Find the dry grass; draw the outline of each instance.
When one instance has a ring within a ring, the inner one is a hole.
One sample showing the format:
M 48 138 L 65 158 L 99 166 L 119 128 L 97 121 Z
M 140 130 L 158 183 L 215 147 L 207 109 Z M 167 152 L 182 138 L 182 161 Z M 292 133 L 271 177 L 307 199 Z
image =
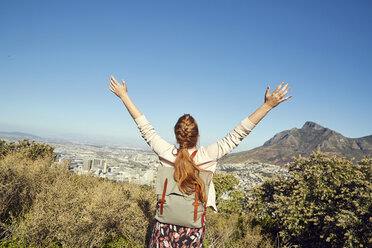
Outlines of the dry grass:
M 3 231 L 5 235 L 11 235 L 26 244 L 36 246 L 58 244 L 64 247 L 99 247 L 110 240 L 119 237 L 125 237 L 128 241 L 142 246 L 145 242 L 149 222 L 152 218 L 150 209 L 154 202 L 154 195 L 151 189 L 144 189 L 137 185 L 116 182 L 88 176 L 78 176 L 67 171 L 67 164 L 55 164 L 48 158 L 31 161 L 16 154 L 5 156 L 0 162 L 0 210 Z
M 252 217 L 249 215 L 229 214 L 219 213 L 215 213 L 210 210 L 207 212 L 206 241 L 206 247 L 233 248 L 243 247 L 246 248 L 269 248 L 273 247 L 271 244 L 271 240 L 261 234 L 261 229 L 259 226 L 253 227 L 251 223 L 252 223 Z
M 4 231 L 6 226 L 14 221 L 17 216 L 22 215 L 21 213 L 29 210 L 38 194 L 48 185 L 52 185 L 59 171 L 55 170 L 51 170 L 50 166 L 53 160 L 49 157 L 34 161 L 24 156 L 20 153 L 11 154 L 0 160 L 0 231 Z

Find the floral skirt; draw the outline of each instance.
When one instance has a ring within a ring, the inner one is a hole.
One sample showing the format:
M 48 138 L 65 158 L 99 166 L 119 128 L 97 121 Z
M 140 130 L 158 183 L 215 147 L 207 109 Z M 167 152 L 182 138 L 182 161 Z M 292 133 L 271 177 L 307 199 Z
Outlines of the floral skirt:
M 152 234 L 149 245 L 149 248 L 186 248 L 191 247 L 198 248 L 203 247 L 203 241 L 205 229 L 205 225 L 200 228 L 192 228 L 180 226 L 172 224 L 168 224 L 162 223 L 156 220 L 153 229 Z

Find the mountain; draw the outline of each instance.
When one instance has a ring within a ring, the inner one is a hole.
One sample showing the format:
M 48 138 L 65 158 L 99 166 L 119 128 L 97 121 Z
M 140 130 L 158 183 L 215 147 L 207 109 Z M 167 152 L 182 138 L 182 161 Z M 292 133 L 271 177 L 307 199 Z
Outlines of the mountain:
M 42 138 L 38 136 L 31 134 L 20 132 L 0 132 L 0 136 L 2 139 L 13 140 L 20 140 L 25 139 L 34 140 L 38 141 L 43 139 Z
M 56 143 L 67 144 L 72 142 L 63 139 L 53 138 L 45 138 L 31 134 L 27 133 L 19 132 L 0 132 L 0 138 L 3 139 L 10 141 L 15 141 L 20 140 L 27 139 L 31 141 L 42 142 L 47 142 Z
M 283 165 L 288 162 L 292 161 L 291 157 L 300 155 L 304 156 L 308 156 L 319 148 L 321 152 L 328 152 L 329 155 L 344 156 L 350 159 L 354 157 L 356 161 L 360 160 L 364 155 L 372 156 L 372 135 L 359 138 L 348 138 L 339 133 L 324 127 L 314 122 L 308 121 L 300 129 L 294 128 L 280 132 L 260 146 L 251 150 L 231 154 L 222 159 L 220 163 L 233 163 L 256 162 L 268 163 L 272 164 Z

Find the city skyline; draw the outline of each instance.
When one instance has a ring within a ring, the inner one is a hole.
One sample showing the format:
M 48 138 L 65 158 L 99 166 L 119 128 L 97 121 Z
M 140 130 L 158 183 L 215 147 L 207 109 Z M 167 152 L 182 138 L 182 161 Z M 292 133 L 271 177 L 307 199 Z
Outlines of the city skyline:
M 0 83 L 1 87 L 0 108 L 0 131 L 19 131 L 45 137 L 86 139 L 146 147 L 135 124 L 120 101 L 108 88 L 110 74 L 127 82 L 129 95 L 162 137 L 170 143 L 175 144 L 173 127 L 179 116 L 188 112 L 196 118 L 201 134 L 200 145 L 205 146 L 222 138 L 244 118 L 252 113 L 262 104 L 267 84 L 273 90 L 282 81 L 289 83 L 292 98 L 272 110 L 234 151 L 248 150 L 261 145 L 278 132 L 296 127 L 300 129 L 306 121 L 313 121 L 351 138 L 358 138 L 372 134 L 370 109 L 372 105 L 369 95 L 372 89 L 372 47 L 371 15 L 372 5 L 369 1 L 314 1 L 310 2 L 276 1 L 257 2 L 253 1 L 216 1 L 212 3 L 192 1 L 133 2 L 125 1 L 96 2 L 70 1 L 59 2 L 41 1 L 1 1 L 0 6 L 0 28 L 2 35 L 0 50 Z

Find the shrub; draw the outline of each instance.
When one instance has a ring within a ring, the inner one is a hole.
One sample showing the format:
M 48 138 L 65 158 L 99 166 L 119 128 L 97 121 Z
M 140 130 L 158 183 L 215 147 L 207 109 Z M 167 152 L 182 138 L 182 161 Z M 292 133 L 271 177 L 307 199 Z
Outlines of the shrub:
M 215 174 L 213 178 L 213 182 L 215 186 L 216 194 L 216 203 L 218 210 L 227 213 L 241 213 L 243 210 L 244 203 L 246 200 L 246 195 L 244 191 L 238 189 L 239 183 L 239 179 L 232 174 Z
M 107 243 L 112 244 L 121 238 L 133 247 L 144 246 L 155 204 L 155 195 L 152 188 L 146 188 L 135 184 L 121 183 L 90 176 L 79 176 L 68 171 L 68 163 L 55 163 L 52 157 L 41 156 L 36 159 L 31 158 L 20 148 L 10 152 L 0 160 L 0 217 L 2 246 L 9 247 L 16 245 L 27 247 L 49 247 L 53 246 L 74 247 L 100 247 Z
M 18 216 L 22 215 L 30 209 L 34 202 L 36 196 L 44 189 L 53 183 L 59 171 L 50 169 L 53 159 L 52 157 L 46 157 L 37 160 L 33 160 L 25 156 L 21 150 L 19 153 L 12 153 L 0 160 L 0 239 L 8 234 L 6 227 L 16 220 Z M 63 164 L 60 166 L 67 166 Z
M 250 214 L 234 213 L 231 214 L 227 213 L 215 213 L 211 211 L 213 210 L 208 210 L 207 215 L 205 239 L 204 244 L 206 248 L 212 248 L 216 247 L 223 248 L 227 247 L 232 248 L 232 247 L 239 248 L 237 247 L 252 248 L 268 248 L 273 247 L 271 244 L 271 240 L 266 236 L 261 234 L 261 228 L 258 226 L 253 227 L 252 222 L 252 217 Z
M 266 247 L 264 248 L 272 247 L 270 239 L 266 236 L 261 234 L 261 228 L 252 224 L 253 219 L 251 214 L 244 211 L 243 207 L 246 200 L 246 195 L 244 191 L 238 189 L 239 183 L 239 179 L 232 174 L 227 174 L 215 174 L 213 180 L 216 191 L 216 203 L 219 212 L 215 213 L 209 208 L 207 212 L 206 231 L 204 244 L 206 248 L 219 247 L 238 247 L 251 248 Z
M 41 143 L 39 143 L 32 141 L 31 142 L 27 139 L 21 140 L 18 140 L 17 143 L 16 143 L 12 141 L 7 141 L 0 139 L 0 159 L 11 153 L 20 153 L 24 155 L 26 157 L 33 160 L 46 157 L 55 157 L 54 149 L 55 148 L 47 144 Z
M 327 154 L 318 151 L 312 153 L 309 158 L 295 157 L 289 166 L 290 179 L 281 178 L 268 180 L 254 190 L 253 195 L 255 201 L 250 205 L 255 214 L 255 218 L 266 230 L 274 235 L 278 232 L 283 242 L 289 242 L 297 245 L 293 247 L 372 247 L 372 227 L 371 223 L 372 203 L 371 195 L 372 187 L 371 183 L 372 159 L 366 158 L 355 164 L 345 158 L 328 157 Z
M 64 247 L 101 247 L 107 240 L 109 236 L 115 239 L 122 236 L 129 243 L 140 245 L 144 245 L 147 230 L 149 223 L 144 213 L 138 205 L 138 201 L 143 201 L 144 195 L 139 186 L 99 179 L 91 176 L 80 176 L 70 173 L 58 176 L 55 182 L 47 189 L 38 194 L 32 207 L 29 212 L 25 214 L 23 219 L 13 228 L 12 233 L 23 241 L 36 246 L 43 244 L 46 240 L 50 240 L 50 242 L 60 244 Z M 145 199 L 150 202 L 152 199 Z

